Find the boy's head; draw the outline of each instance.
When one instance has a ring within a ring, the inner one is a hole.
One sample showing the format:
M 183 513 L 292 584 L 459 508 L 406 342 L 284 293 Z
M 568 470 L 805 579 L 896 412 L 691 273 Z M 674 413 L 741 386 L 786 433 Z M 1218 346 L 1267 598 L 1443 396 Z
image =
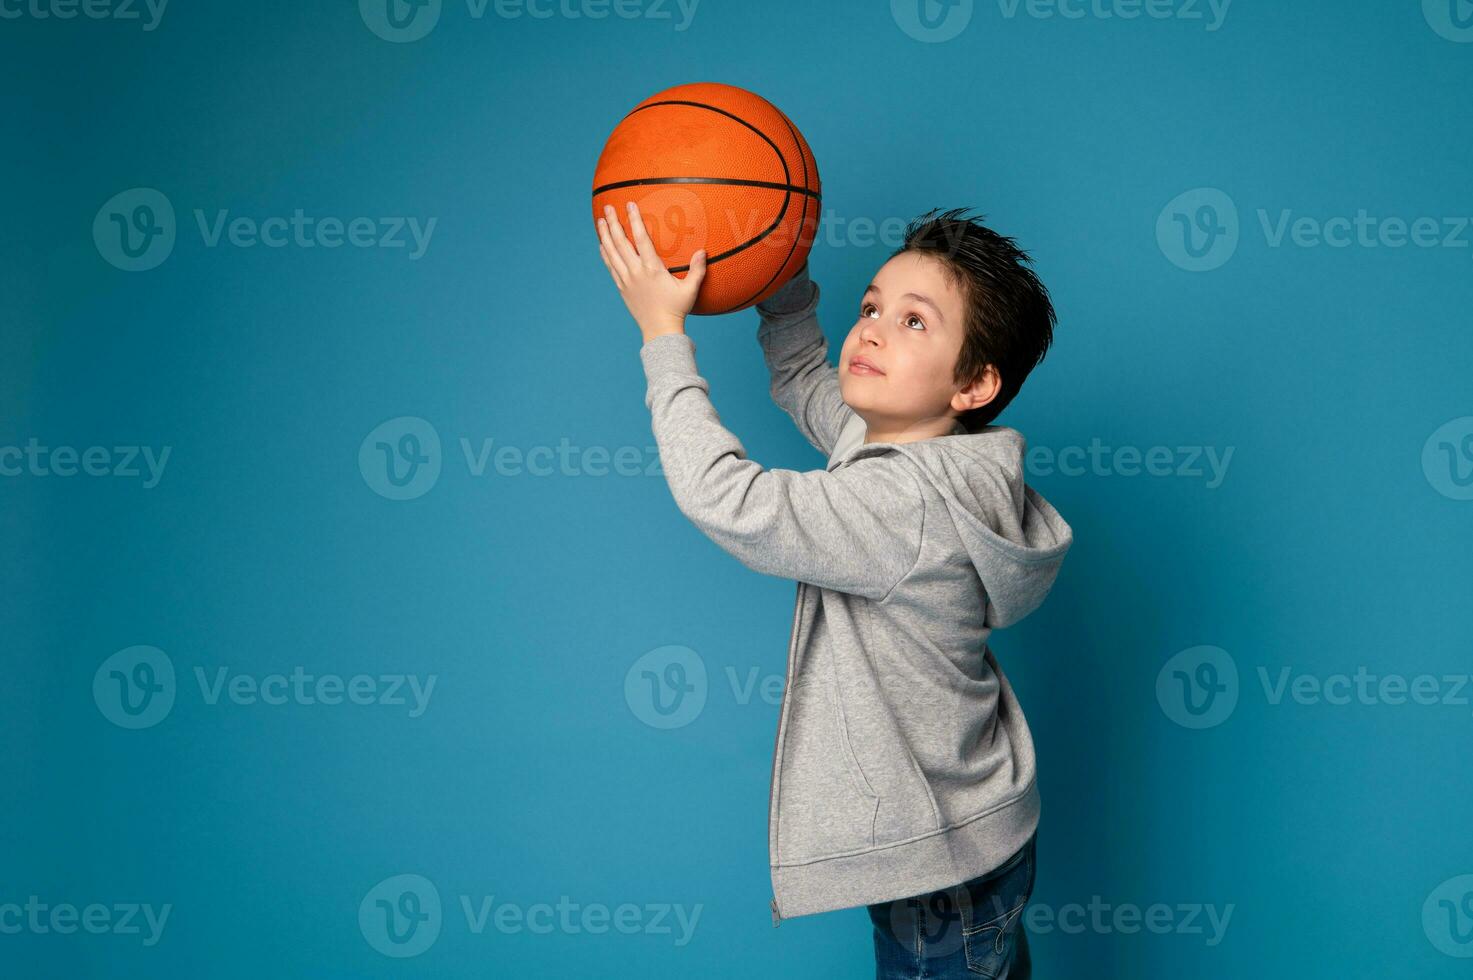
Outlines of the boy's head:
M 934 210 L 909 222 L 903 243 L 876 274 L 859 302 L 858 320 L 841 347 L 839 373 L 842 398 L 868 423 L 867 441 L 908 442 L 949 433 L 956 418 L 972 433 L 993 421 L 1012 399 L 1051 344 L 1055 316 L 1047 290 L 1027 265 L 1032 259 L 1009 238 L 997 234 L 959 209 L 938 213 Z M 882 373 L 867 372 L 855 362 L 867 362 Z

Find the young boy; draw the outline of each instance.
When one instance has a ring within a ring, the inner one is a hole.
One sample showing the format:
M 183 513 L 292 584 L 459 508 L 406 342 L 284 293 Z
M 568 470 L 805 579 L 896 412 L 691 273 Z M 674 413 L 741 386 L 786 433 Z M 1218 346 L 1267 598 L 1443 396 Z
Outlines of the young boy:
M 798 580 L 796 606 L 774 754 L 769 813 L 772 921 L 865 904 L 872 922 L 878 976 L 1027 978 L 1030 967 L 1021 914 L 1033 887 L 1039 806 L 1033 743 L 1019 704 L 987 642 L 992 630 L 1013 624 L 1041 605 L 1073 540 L 1069 525 L 1024 479 L 1024 439 L 1015 429 L 991 424 L 1047 351 L 1056 319 L 1047 292 L 1016 245 L 958 210 L 918 217 L 862 296 L 835 370 L 815 315 L 819 293 L 805 266 L 757 307 L 772 396 L 829 462 L 821 471 L 766 469 L 746 458 L 741 442 L 720 423 L 683 326 L 705 273 L 706 255 L 697 252 L 683 281 L 665 270 L 632 203 L 627 237 L 612 207 L 599 223 L 600 253 L 640 330 L 651 422 L 669 487 L 680 510 L 717 544 L 755 571 Z

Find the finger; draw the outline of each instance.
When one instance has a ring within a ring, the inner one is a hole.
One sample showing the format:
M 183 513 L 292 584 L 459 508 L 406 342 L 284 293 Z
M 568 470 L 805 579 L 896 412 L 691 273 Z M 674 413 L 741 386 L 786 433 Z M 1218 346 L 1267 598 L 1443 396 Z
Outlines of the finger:
M 629 209 L 630 221 L 634 242 L 642 259 L 648 264 L 658 264 L 663 268 L 664 266 L 647 231 L 640 212 L 636 204 L 630 202 Z
M 621 279 L 609 260 L 607 253 L 602 243 L 599 244 L 599 252 L 601 259 L 610 272 L 612 278 L 618 288 L 623 289 L 624 285 Z
M 621 263 L 613 247 L 605 218 L 600 217 L 596 222 L 600 241 L 599 248 L 601 257 L 609 267 L 611 272 L 617 284 L 621 278 L 619 271 Z
M 617 274 L 621 284 L 629 279 L 629 272 L 619 252 L 612 241 L 612 233 L 609 228 L 607 219 L 600 219 L 599 228 L 601 247 L 606 251 L 606 257 Z
M 608 268 L 608 272 L 614 281 L 614 286 L 618 286 L 621 293 L 625 288 L 625 277 L 619 275 L 619 269 L 614 264 L 614 260 L 608 256 L 608 249 L 601 245 L 598 248 L 598 256 L 604 260 L 604 265 Z
M 615 252 L 625 263 L 623 271 L 627 278 L 630 269 L 638 266 L 640 262 L 638 254 L 624 233 L 623 228 L 613 207 L 605 204 L 606 219 Z
M 706 273 L 706 253 L 704 249 L 699 249 L 692 255 L 689 265 L 689 270 L 683 280 L 684 284 L 693 292 L 697 291 Z

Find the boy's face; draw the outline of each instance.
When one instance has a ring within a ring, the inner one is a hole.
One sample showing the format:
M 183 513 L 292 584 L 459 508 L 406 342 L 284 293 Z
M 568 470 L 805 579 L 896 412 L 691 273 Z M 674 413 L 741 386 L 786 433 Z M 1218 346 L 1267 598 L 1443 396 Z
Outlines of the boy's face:
M 891 258 L 876 274 L 860 300 L 857 320 L 841 347 L 839 369 L 842 399 L 869 425 L 866 441 L 913 441 L 951 432 L 954 413 L 992 400 L 986 381 L 963 387 L 951 381 L 964 338 L 964 299 L 945 273 L 940 259 L 908 251 Z M 866 371 L 859 365 L 866 361 L 881 373 Z

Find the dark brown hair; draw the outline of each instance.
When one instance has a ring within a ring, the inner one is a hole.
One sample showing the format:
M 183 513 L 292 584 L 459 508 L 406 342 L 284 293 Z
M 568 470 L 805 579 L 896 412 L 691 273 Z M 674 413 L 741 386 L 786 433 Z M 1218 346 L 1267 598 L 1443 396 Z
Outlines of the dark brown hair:
M 1052 341 L 1056 318 L 1047 289 L 1030 268 L 1031 257 L 1010 238 L 998 234 L 981 223 L 985 215 L 967 216 L 963 207 L 938 213 L 935 209 L 909 222 L 902 244 L 890 257 L 911 251 L 941 259 L 950 279 L 961 291 L 965 308 L 964 337 L 952 380 L 961 385 L 981 378 L 987 365 L 995 366 L 1002 385 L 996 397 L 986 405 L 962 413 L 958 416 L 969 433 L 991 423 L 1014 398 L 1031 370 L 1043 359 Z

